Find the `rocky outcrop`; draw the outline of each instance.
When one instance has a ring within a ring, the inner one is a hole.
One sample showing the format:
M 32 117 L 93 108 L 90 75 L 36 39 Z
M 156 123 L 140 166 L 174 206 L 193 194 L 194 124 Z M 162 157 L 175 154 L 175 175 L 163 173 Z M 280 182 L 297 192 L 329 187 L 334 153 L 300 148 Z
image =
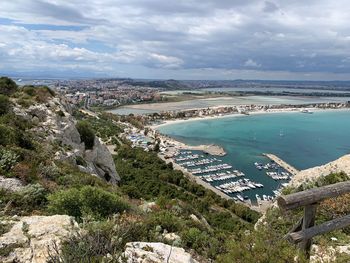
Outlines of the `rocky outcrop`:
M 113 159 L 107 147 L 96 137 L 93 149 L 89 150 L 85 150 L 84 143 L 81 142 L 80 135 L 75 125 L 75 118 L 70 114 L 72 113 L 69 105 L 65 102 L 64 98 L 54 97 L 44 104 L 37 104 L 33 105 L 28 108 L 24 108 L 17 105 L 14 109 L 15 114 L 19 115 L 35 124 L 34 130 L 38 131 L 37 134 L 41 134 L 43 138 L 41 139 L 54 143 L 59 143 L 62 147 L 55 155 L 57 160 L 67 160 L 74 164 L 78 164 L 80 170 L 96 175 L 112 183 L 115 183 L 121 179 L 117 173 Z
M 22 190 L 24 187 L 22 183 L 19 179 L 13 178 L 6 178 L 2 176 L 0 176 L 0 188 L 6 190 L 15 192 L 18 191 Z
M 291 185 L 297 186 L 305 182 L 312 181 L 313 181 L 320 177 L 328 175 L 332 173 L 335 173 L 344 172 L 349 175 L 350 175 L 350 155 L 346 155 L 336 160 L 321 166 L 314 167 L 309 169 L 303 170 L 294 176 L 290 182 L 290 186 Z
M 124 254 L 127 263 L 136 263 L 134 262 L 143 263 L 165 263 L 163 262 L 172 263 L 198 263 L 192 256 L 183 249 L 178 247 L 175 247 L 161 243 L 134 242 L 126 243 L 126 248 Z
M 86 150 L 83 157 L 87 163 L 87 167 L 93 171 L 94 171 L 101 177 L 112 183 L 116 183 L 116 181 L 120 179 L 116 171 L 115 164 L 113 159 L 108 149 L 101 141 L 98 137 L 95 137 L 93 150 Z
M 65 215 L 56 215 L 52 216 L 34 216 L 18 218 L 5 222 L 8 224 L 13 224 L 9 231 L 0 237 L 0 262 L 37 263 L 44 263 L 48 261 L 49 257 L 49 253 L 55 254 L 55 251 L 60 249 L 61 242 L 66 238 L 80 231 L 78 224 L 70 217 Z

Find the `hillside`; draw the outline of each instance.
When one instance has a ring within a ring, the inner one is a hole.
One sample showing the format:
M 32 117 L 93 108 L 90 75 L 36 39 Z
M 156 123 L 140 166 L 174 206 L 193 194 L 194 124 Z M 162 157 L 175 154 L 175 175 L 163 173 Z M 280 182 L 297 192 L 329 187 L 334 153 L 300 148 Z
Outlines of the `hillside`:
M 46 87 L 19 87 L 9 79 L 3 77 L 0 81 L 0 236 L 0 262 L 167 262 L 219 262 L 223 263 L 240 262 L 307 262 L 295 247 L 282 238 L 300 217 L 300 211 L 287 213 L 272 207 L 257 225 L 261 215 L 231 200 L 224 200 L 212 192 L 193 182 L 160 159 L 154 151 L 146 152 L 142 148 L 132 147 L 130 142 L 119 135 L 129 126 L 142 126 L 135 117 L 121 118 L 112 114 L 102 113 L 92 116 L 71 108 L 64 99 Z M 318 223 L 349 212 L 349 195 L 321 204 Z M 348 228 L 315 240 L 319 254 L 330 246 L 338 247 L 350 242 Z M 304 187 L 312 187 L 350 179 L 346 174 L 333 174 L 323 177 L 322 181 Z M 349 262 L 349 256 L 335 249 L 333 253 L 338 262 Z M 106 144 L 113 145 L 113 157 L 109 152 Z M 296 187 L 285 190 L 290 192 L 304 190 Z

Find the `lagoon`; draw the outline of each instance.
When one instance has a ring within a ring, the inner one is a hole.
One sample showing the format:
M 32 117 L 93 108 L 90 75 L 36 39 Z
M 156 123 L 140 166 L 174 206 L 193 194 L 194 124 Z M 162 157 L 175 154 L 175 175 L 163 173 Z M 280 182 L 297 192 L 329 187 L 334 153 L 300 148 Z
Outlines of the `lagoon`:
M 139 115 L 165 111 L 180 111 L 184 110 L 223 106 L 227 106 L 248 105 L 252 104 L 259 105 L 270 105 L 289 104 L 296 105 L 317 103 L 338 102 L 343 102 L 350 101 L 350 97 L 313 97 L 305 96 L 307 97 L 297 96 L 234 96 L 232 97 L 221 97 L 201 99 L 196 99 L 177 102 L 153 103 L 138 104 L 134 105 L 123 106 L 109 111 L 115 114 L 126 115 L 131 114 Z

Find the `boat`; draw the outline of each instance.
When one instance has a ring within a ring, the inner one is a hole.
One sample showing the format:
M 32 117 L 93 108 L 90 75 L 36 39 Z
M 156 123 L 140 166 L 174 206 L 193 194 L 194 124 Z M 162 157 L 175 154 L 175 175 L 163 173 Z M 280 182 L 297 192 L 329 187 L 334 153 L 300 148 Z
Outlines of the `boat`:
M 301 112 L 301 113 L 312 114 L 313 112 L 306 109 L 302 109 Z
M 239 200 L 243 202 L 244 202 L 244 199 L 242 195 L 238 194 L 236 196 L 238 199 Z

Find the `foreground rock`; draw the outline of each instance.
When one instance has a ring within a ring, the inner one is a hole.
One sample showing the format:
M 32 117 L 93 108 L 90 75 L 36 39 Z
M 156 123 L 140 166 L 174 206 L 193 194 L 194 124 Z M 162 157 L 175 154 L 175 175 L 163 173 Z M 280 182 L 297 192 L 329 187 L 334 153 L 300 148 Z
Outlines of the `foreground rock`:
M 170 263 L 198 263 L 189 253 L 185 252 L 185 250 L 181 248 L 171 246 L 161 243 L 134 242 L 126 243 L 126 249 L 123 255 L 127 258 L 126 263 L 163 263 L 165 262 Z
M 313 181 L 320 177 L 328 175 L 332 173 L 335 173 L 344 172 L 349 175 L 350 175 L 350 155 L 346 155 L 336 160 L 321 166 L 314 167 L 309 169 L 303 170 L 293 177 L 290 183 L 290 185 L 297 186 L 305 182 L 312 181 Z
M 44 263 L 48 261 L 49 257 L 49 252 L 55 255 L 54 248 L 56 245 L 59 250 L 61 241 L 79 231 L 79 226 L 72 218 L 66 215 L 55 215 L 53 216 L 34 216 L 18 218 L 5 222 L 11 226 L 10 231 L 0 236 L 0 262 L 37 263 Z

